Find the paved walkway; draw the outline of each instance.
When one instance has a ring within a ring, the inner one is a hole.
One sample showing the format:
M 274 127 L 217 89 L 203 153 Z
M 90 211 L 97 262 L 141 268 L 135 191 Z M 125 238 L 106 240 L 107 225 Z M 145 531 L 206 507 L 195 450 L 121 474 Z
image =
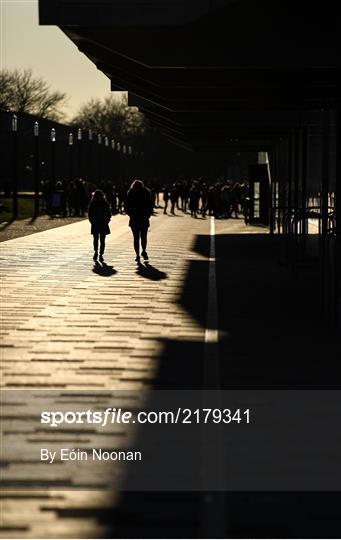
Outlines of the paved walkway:
M 32 218 L 22 219 L 0 223 L 0 242 L 25 236 L 39 232 L 74 223 L 84 218 L 67 217 L 65 218 L 61 217 L 53 218 L 47 215 L 42 215 L 35 219 Z
M 126 216 L 114 216 L 111 225 L 112 234 L 107 239 L 106 266 L 93 264 L 89 223 L 85 221 L 1 243 L 1 257 L 4 268 L 2 291 L 2 327 L 4 334 L 2 344 L 2 385 L 9 389 L 139 389 L 153 384 L 164 342 L 168 340 L 191 340 L 203 347 L 205 329 L 180 304 L 184 278 L 192 261 L 201 261 L 206 265 L 206 257 L 192 249 L 197 235 L 208 235 L 209 220 L 190 220 L 188 216 L 170 217 L 161 215 L 153 218 L 149 245 L 150 265 L 138 267 L 134 261 L 131 236 Z M 101 525 L 100 515 L 113 512 L 115 494 L 97 491 L 47 492 L 9 492 L 4 500 L 4 537 L 102 537 L 107 534 L 108 526 Z M 207 268 L 201 282 L 193 284 L 202 298 L 202 310 L 206 309 Z M 32 469 L 26 473 L 29 479 L 34 473 Z
M 99 388 L 131 388 L 134 383 L 138 386 L 152 379 L 161 338 L 203 340 L 204 329 L 177 303 L 190 260 L 206 260 L 191 249 L 195 235 L 208 233 L 209 223 L 203 220 L 194 221 L 182 216 L 177 218 L 160 216 L 154 218 L 149 247 L 150 264 L 137 267 L 134 258 L 131 235 L 126 216 L 116 216 L 112 221 L 112 233 L 107 240 L 106 265 L 93 265 L 89 225 L 86 221 L 3 243 L 1 249 L 4 266 L 2 316 L 5 358 L 3 364 L 3 384 L 8 387 Z
M 179 213 L 177 217 L 159 215 L 152 219 L 149 248 L 150 264 L 138 267 L 134 261 L 131 236 L 126 216 L 115 216 L 111 223 L 112 234 L 107 240 L 106 265 L 93 264 L 88 222 L 84 221 L 1 243 L 1 261 L 4 267 L 2 294 L 2 384 L 6 389 L 109 390 L 139 390 L 151 388 L 204 388 L 205 336 L 207 317 L 208 274 L 210 249 L 210 219 L 192 219 Z M 218 286 L 218 329 L 220 333 L 220 382 L 223 387 L 289 385 L 293 382 L 314 384 L 318 379 L 327 384 L 322 375 L 325 358 L 318 355 L 326 344 L 316 333 L 320 327 L 311 309 L 315 299 L 306 304 L 312 289 L 309 279 L 298 302 L 302 309 L 296 312 L 295 296 L 301 284 L 293 288 L 287 270 L 278 266 L 277 244 L 270 239 L 263 228 L 246 227 L 241 220 L 218 220 L 216 224 L 216 274 Z M 187 537 L 200 535 L 201 496 L 193 494 L 153 494 L 127 495 L 123 500 L 117 492 L 93 491 L 69 491 L 65 488 L 61 491 L 13 491 L 4 494 L 4 511 L 3 538 L 85 538 L 154 536 Z M 297 369 L 298 354 L 286 365 L 291 344 L 303 333 L 298 342 L 299 351 L 307 347 L 308 329 L 314 338 L 309 370 L 305 364 Z M 24 474 L 27 481 L 33 482 L 37 465 L 17 463 L 9 455 L 5 474 Z M 29 425 L 24 424 L 15 436 L 24 444 L 33 440 Z M 235 512 L 242 524 L 245 500 L 240 499 L 240 507 L 234 498 Z M 11 431 L 12 419 L 6 417 L 2 424 L 7 431 Z M 327 377 L 335 381 L 335 366 L 331 363 Z M 307 319 L 298 331 L 295 326 L 303 317 Z M 249 519 L 260 520 L 259 512 Z M 294 313 L 292 326 L 287 316 Z M 285 312 L 279 311 L 285 299 Z M 276 364 L 279 370 L 267 369 Z

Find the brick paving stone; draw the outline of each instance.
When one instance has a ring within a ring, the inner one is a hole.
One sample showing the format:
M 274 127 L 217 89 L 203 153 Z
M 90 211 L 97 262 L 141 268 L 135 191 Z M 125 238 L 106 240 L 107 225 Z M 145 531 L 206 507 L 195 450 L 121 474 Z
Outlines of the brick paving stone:
M 150 266 L 138 273 L 126 216 L 115 216 L 111 223 L 112 234 L 107 238 L 106 263 L 110 267 L 106 275 L 101 275 L 92 260 L 92 249 L 88 221 L 83 221 L 6 241 L 1 244 L 1 261 L 3 268 L 2 291 L 2 386 L 6 389 L 45 389 L 110 390 L 117 389 L 136 390 L 152 386 L 165 340 L 189 339 L 203 343 L 205 329 L 180 303 L 184 280 L 191 262 L 207 259 L 192 249 L 196 235 L 208 235 L 209 220 L 191 220 L 188 216 L 177 219 L 162 215 L 153 218 L 149 241 Z M 106 533 L 105 527 L 96 518 L 105 507 L 110 509 L 118 494 L 114 492 L 82 491 L 66 491 L 59 492 L 43 491 L 37 499 L 38 491 L 13 491 L 3 493 L 4 528 L 3 535 L 7 538 L 42 538 L 103 537 Z M 16 432 L 10 436 L 12 422 L 5 419 L 6 441 L 11 436 L 16 438 L 16 442 L 28 447 L 32 457 L 41 445 L 39 436 L 32 434 L 28 421 L 16 423 Z M 6 472 L 8 480 L 23 479 L 37 481 L 39 469 L 37 463 L 10 463 Z M 57 466 L 49 474 L 66 480 L 65 471 Z M 73 435 L 72 445 L 82 440 Z M 86 510 L 92 507 L 92 517 L 87 517 Z M 44 435 L 43 441 L 50 440 Z

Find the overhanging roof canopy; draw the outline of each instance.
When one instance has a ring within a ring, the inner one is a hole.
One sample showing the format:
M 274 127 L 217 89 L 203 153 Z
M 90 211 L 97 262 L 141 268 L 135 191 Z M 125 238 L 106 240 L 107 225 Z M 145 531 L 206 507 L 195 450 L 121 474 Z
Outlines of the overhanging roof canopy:
M 335 108 L 338 99 L 339 59 L 337 43 L 338 23 L 333 2 L 329 0 L 320 3 L 303 0 L 153 0 L 103 0 L 94 2 L 89 0 L 40 0 L 40 24 L 55 24 L 110 78 L 112 90 L 128 90 L 130 104 L 138 107 L 155 124 L 174 141 L 196 147 L 222 147 L 232 138 L 241 143 L 268 144 L 295 126 L 309 123 L 310 112 L 326 108 Z

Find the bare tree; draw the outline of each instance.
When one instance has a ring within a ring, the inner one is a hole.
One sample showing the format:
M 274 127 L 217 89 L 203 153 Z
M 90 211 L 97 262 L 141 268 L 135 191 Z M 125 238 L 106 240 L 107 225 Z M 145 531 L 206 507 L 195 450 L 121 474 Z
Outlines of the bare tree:
M 11 110 L 9 106 L 11 102 L 13 92 L 11 90 L 12 85 L 11 82 L 11 73 L 7 70 L 1 70 L 0 73 L 0 110 Z
M 144 135 L 147 128 L 145 119 L 142 113 L 139 112 L 137 108 L 128 106 L 127 95 L 121 93 L 117 96 L 111 95 L 103 100 L 93 98 L 82 106 L 72 120 L 72 124 L 78 127 L 80 126 L 85 129 L 91 129 L 95 132 L 103 134 L 115 139 L 120 139 L 133 142 L 137 138 Z
M 4 69 L 0 71 L 0 110 L 22 113 L 28 113 L 52 120 L 56 121 L 61 120 L 64 116 L 62 110 L 66 103 L 67 99 L 65 93 L 58 91 L 52 91 L 46 81 L 39 77 L 34 76 L 31 69 L 13 70 Z

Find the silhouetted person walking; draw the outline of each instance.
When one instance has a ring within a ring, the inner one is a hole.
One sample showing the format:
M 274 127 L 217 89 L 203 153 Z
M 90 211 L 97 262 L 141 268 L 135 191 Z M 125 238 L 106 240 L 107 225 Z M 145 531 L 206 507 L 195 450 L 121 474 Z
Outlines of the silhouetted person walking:
M 170 191 L 171 209 L 171 214 L 175 215 L 175 206 L 177 205 L 178 208 L 178 201 L 179 195 L 177 187 L 175 183 L 174 183 Z
M 190 190 L 189 195 L 189 206 L 191 214 L 191 217 L 197 218 L 197 214 L 199 207 L 200 193 L 196 186 L 194 185 L 193 185 Z
M 136 255 L 136 261 L 140 262 L 140 240 L 141 242 L 142 252 L 141 254 L 144 260 L 148 260 L 148 255 L 146 251 L 147 245 L 147 237 L 148 229 L 150 224 L 149 219 L 153 212 L 153 205 L 150 190 L 145 187 L 142 181 L 138 180 L 134 180 L 128 192 L 125 207 L 125 212 L 130 216 L 129 225 L 132 230 L 134 241 L 134 247 Z
M 167 214 L 167 209 L 169 198 L 169 191 L 168 186 L 165 186 L 163 190 L 164 209 L 164 214 Z
M 107 234 L 110 234 L 109 224 L 111 217 L 111 208 L 104 194 L 101 190 L 96 190 L 93 195 L 88 210 L 88 217 L 91 224 L 91 233 L 93 236 L 94 254 L 93 258 L 96 262 L 98 255 L 98 244 L 100 239 L 100 256 L 99 258 L 102 262 L 105 249 L 105 239 Z

